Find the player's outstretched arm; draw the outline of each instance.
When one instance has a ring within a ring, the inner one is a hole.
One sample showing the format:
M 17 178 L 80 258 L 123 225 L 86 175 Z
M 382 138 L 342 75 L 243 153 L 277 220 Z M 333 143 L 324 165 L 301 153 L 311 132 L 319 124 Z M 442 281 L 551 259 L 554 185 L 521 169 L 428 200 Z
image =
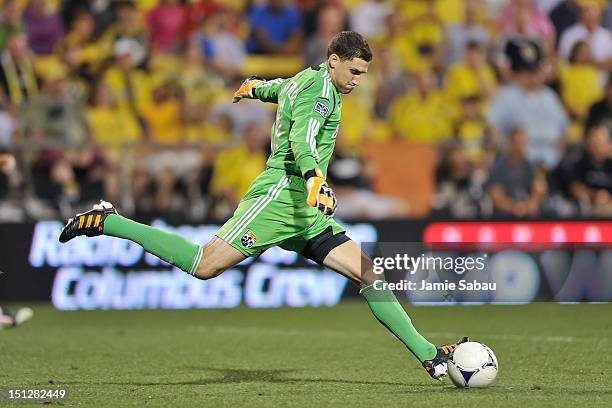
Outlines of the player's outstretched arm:
M 234 92 L 233 99 L 233 103 L 239 102 L 240 100 L 245 98 L 250 99 L 258 99 L 264 102 L 278 103 L 278 96 L 285 80 L 281 78 L 278 78 L 273 80 L 267 81 L 258 76 L 251 76 L 246 78 L 238 90 Z

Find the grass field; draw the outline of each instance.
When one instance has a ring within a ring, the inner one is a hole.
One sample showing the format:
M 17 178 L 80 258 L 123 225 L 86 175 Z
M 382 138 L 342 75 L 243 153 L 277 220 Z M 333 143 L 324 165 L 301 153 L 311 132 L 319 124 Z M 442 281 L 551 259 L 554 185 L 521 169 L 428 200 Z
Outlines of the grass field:
M 609 375 L 612 362 L 612 305 L 573 305 L 539 304 L 523 306 L 435 307 L 408 308 L 413 321 L 435 343 L 447 342 L 466 334 L 491 346 L 498 356 L 501 368 L 497 381 L 491 388 L 482 390 L 458 390 L 447 380 L 443 385 L 431 380 L 401 344 L 376 322 L 364 303 L 354 302 L 330 309 L 220 310 L 97 312 L 57 312 L 46 306 L 35 307 L 35 319 L 18 329 L 0 331 L 0 387 L 65 387 L 71 392 L 64 406 L 108 407 L 121 406 L 250 406 L 358 406 L 473 407 L 612 406 L 612 381 Z

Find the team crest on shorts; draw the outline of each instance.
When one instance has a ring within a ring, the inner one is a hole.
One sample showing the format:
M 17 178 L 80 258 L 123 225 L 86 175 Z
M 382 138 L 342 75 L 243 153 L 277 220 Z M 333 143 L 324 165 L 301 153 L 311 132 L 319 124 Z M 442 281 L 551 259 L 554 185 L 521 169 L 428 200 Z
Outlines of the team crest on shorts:
M 257 239 L 256 235 L 250 230 L 247 230 L 243 236 L 242 235 L 241 242 L 242 246 L 246 248 L 250 248 L 253 246 Z

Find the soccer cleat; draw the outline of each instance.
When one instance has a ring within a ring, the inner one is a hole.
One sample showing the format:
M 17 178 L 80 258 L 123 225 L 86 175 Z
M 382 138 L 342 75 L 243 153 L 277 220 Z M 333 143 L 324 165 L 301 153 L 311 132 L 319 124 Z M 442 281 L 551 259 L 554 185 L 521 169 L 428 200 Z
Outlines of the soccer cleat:
M 69 220 L 60 233 L 59 240 L 61 243 L 65 243 L 77 236 L 84 235 L 89 237 L 102 235 L 103 231 L 103 224 L 106 217 L 112 214 L 117 214 L 117 212 L 111 203 L 104 201 L 100 201 L 99 203 L 94 205 L 92 209 L 86 212 L 77 215 Z
M 452 352 L 457 348 L 459 344 L 464 343 L 469 341 L 468 337 L 463 337 L 455 343 L 453 343 L 437 347 L 437 354 L 433 359 L 424 361 L 423 366 L 432 378 L 440 380 L 447 372 L 448 360 Z
M 15 313 L 14 318 L 14 324 L 15 326 L 20 325 L 29 320 L 33 317 L 33 313 L 34 314 L 32 309 L 28 307 L 23 307 L 25 308 L 21 308 Z

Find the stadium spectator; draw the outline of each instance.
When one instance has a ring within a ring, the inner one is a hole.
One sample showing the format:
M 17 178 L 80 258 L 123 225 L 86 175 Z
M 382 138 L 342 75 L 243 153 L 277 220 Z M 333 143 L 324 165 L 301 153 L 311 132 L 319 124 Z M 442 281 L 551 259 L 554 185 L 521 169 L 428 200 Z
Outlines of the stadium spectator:
M 547 188 L 545 179 L 537 172 L 535 168 L 526 158 L 526 151 L 528 143 L 527 133 L 522 128 L 513 128 L 507 136 L 508 141 L 505 149 L 505 153 L 501 154 L 492 166 L 487 185 L 487 190 L 492 201 L 495 216 L 503 217 L 532 218 L 540 215 Z
M 0 200 L 4 199 L 8 195 L 10 187 L 10 182 L 9 177 L 15 166 L 15 159 L 13 155 L 5 152 L 5 146 L 0 145 Z
M 566 59 L 569 57 L 574 46 L 578 41 L 582 40 L 586 41 L 590 45 L 596 65 L 603 74 L 609 72 L 612 68 L 612 32 L 601 26 L 602 14 L 601 8 L 597 3 L 587 2 L 582 5 L 580 11 L 580 21 L 567 29 L 561 38 L 559 46 L 559 53 Z
M 201 28 L 195 37 L 201 48 L 201 53 L 205 58 L 206 64 L 210 66 L 216 73 L 222 77 L 229 83 L 242 75 L 242 66 L 247 55 L 244 43 L 237 35 L 232 26 L 232 22 L 235 18 L 234 11 L 221 9 L 206 19 L 202 24 Z
M 306 40 L 304 51 L 305 62 L 307 66 L 317 66 L 327 58 L 327 49 L 329 42 L 334 35 L 342 30 L 345 25 L 345 16 L 342 9 L 335 6 L 324 6 L 319 11 L 317 18 L 317 27 L 315 33 Z
M 433 72 L 427 70 L 414 75 L 415 88 L 403 96 L 397 98 L 390 107 L 390 122 L 397 135 L 409 141 L 436 143 L 442 139 L 450 137 L 452 132 L 451 125 L 451 114 L 447 98 L 437 85 Z
M 576 165 L 582 154 L 582 144 L 575 144 L 569 144 L 558 165 L 547 175 L 548 191 L 547 205 L 550 207 L 551 213 L 555 216 L 564 218 L 577 216 L 579 208 L 576 201 L 570 191 L 571 184 L 574 178 L 574 170 Z
M 105 56 L 112 57 L 116 52 L 117 43 L 121 40 L 128 39 L 136 41 L 143 51 L 142 57 L 136 62 L 138 66 L 142 66 L 148 57 L 150 44 L 149 34 L 142 22 L 142 17 L 132 1 L 119 1 L 117 5 L 117 18 L 115 22 L 109 26 L 100 39 L 100 43 L 104 50 Z
M 267 54 L 298 54 L 301 50 L 303 33 L 302 20 L 298 10 L 294 7 L 286 4 L 286 0 L 267 0 L 264 4 L 255 6 L 251 10 L 249 14 L 249 23 L 251 28 L 251 32 L 249 40 L 247 44 L 247 48 L 250 53 Z
M 483 103 L 480 95 L 466 95 L 461 97 L 459 104 L 460 111 L 453 123 L 453 133 L 455 137 L 461 144 L 469 158 L 475 163 L 480 163 L 484 158 L 486 151 L 494 147 L 491 138 L 490 131 L 485 118 L 482 107 Z
M 128 111 L 142 122 L 142 111 L 146 105 L 150 103 L 151 99 L 153 83 L 155 79 L 148 73 L 139 67 L 143 62 L 146 56 L 146 52 L 137 40 L 129 38 L 122 38 L 116 42 L 114 51 L 115 55 L 114 63 L 107 69 L 103 75 L 103 80 L 110 88 L 120 108 Z
M 9 150 L 11 146 L 14 133 L 17 124 L 15 118 L 11 115 L 4 109 L 0 108 L 0 152 L 5 152 Z
M 5 49 L 7 38 L 14 33 L 25 32 L 25 26 L 22 20 L 22 9 L 20 8 L 18 0 L 6 0 L 2 6 L 0 13 L 0 50 Z
M 57 53 L 74 77 L 78 77 L 85 81 L 93 81 L 99 70 L 103 61 L 103 53 L 102 49 L 97 42 L 94 36 L 95 32 L 95 21 L 92 15 L 86 11 L 75 13 L 68 32 L 57 49 Z
M 23 16 L 26 28 L 29 47 L 37 54 L 42 55 L 50 55 L 54 50 L 56 45 L 62 40 L 64 33 L 64 29 L 60 15 L 54 10 L 48 0 L 31 0 Z
M 385 30 L 385 21 L 388 16 L 394 12 L 392 5 L 388 2 L 384 0 L 366 0 L 350 11 L 350 24 L 351 30 L 358 32 L 365 37 L 369 39 L 374 38 L 383 34 Z
M 263 105 L 256 103 L 256 101 L 245 100 L 238 104 L 234 104 L 230 102 L 226 102 L 216 105 L 211 112 L 211 119 L 217 123 L 221 121 L 219 117 L 227 116 L 232 124 L 232 135 L 231 139 L 235 141 L 239 140 L 249 126 L 253 124 L 257 124 L 264 126 L 272 120 L 272 112 Z
M 393 47 L 397 47 L 398 54 L 402 59 L 404 69 L 412 73 L 425 70 L 432 70 L 437 73 L 442 72 L 445 56 L 445 31 L 444 24 L 437 10 L 435 1 L 413 1 L 399 3 L 399 13 L 391 14 L 387 20 L 389 32 L 395 34 Z
M 0 83 L 3 93 L 3 98 L 9 106 L 10 111 L 22 106 L 25 101 L 38 94 L 38 83 L 31 55 L 31 51 L 27 45 L 27 39 L 24 33 L 17 32 L 9 35 L 6 41 L 6 49 L 2 51 L 2 55 L 0 59 Z
M 445 89 L 452 100 L 456 103 L 463 97 L 474 96 L 479 98 L 483 101 L 488 101 L 494 93 L 496 86 L 496 80 L 494 71 L 488 64 L 486 60 L 486 47 L 485 43 L 480 43 L 476 41 L 472 41 L 467 44 L 462 61 L 449 67 L 446 78 L 445 85 Z
M 62 0 L 61 14 L 64 27 L 70 27 L 76 15 L 86 12 L 93 16 L 95 29 L 94 36 L 98 38 L 112 25 L 116 18 L 116 9 L 121 2 L 126 0 Z
M 187 140 L 191 142 L 204 142 L 220 144 L 226 142 L 228 136 L 222 132 L 217 132 L 208 119 L 210 109 L 215 100 L 219 99 L 224 86 L 223 79 L 218 76 L 204 65 L 204 60 L 199 45 L 193 40 L 187 46 L 185 50 L 181 72 L 177 79 L 177 83 L 180 88 L 180 99 L 182 116 Z
M 218 13 L 224 11 L 224 10 L 217 0 L 196 0 L 194 1 L 188 2 L 186 16 L 186 23 L 185 38 L 189 39 L 196 33 L 203 22 L 204 22 Z
M 0 9 L 0 85 L 3 92 L 0 128 L 0 149 L 15 151 L 13 130 L 23 117 L 29 141 L 37 134 L 30 131 L 32 104 L 25 110 L 19 108 L 40 91 L 39 77 L 48 85 L 58 61 L 68 70 L 67 92 L 89 100 L 85 116 L 83 149 L 46 150 L 34 167 L 37 192 L 40 188 L 40 171 L 59 188 L 53 200 L 79 199 L 79 189 L 87 190 L 77 158 L 89 156 L 89 136 L 105 150 L 95 167 L 115 172 L 114 163 L 121 163 L 125 175 L 144 173 L 145 187 L 133 189 L 143 208 L 171 209 L 197 196 L 192 190 L 206 193 L 212 166 L 217 155 L 242 138 L 253 126 L 263 126 L 272 116 L 264 104 L 229 104 L 228 89 L 241 79 L 245 63 L 266 63 L 268 55 L 277 57 L 293 50 L 292 62 L 304 58 L 309 65 L 317 65 L 324 55 L 326 38 L 345 27 L 349 15 L 354 28 L 371 37 L 375 62 L 370 68 L 367 84 L 343 103 L 343 116 L 352 118 L 341 131 L 347 146 L 337 158 L 340 170 L 361 160 L 351 149 L 366 139 L 383 143 L 396 135 L 411 141 L 433 143 L 453 141 L 443 157 L 446 169 L 437 181 L 443 186 L 445 176 L 458 194 L 453 214 L 486 217 L 486 194 L 472 209 L 462 195 L 466 184 L 477 191 L 472 179 L 458 177 L 466 168 L 483 178 L 489 167 L 493 148 L 504 147 L 506 135 L 514 128 L 523 128 L 528 136 L 527 159 L 552 171 L 563 156 L 564 179 L 550 174 L 551 196 L 560 192 L 575 206 L 570 189 L 574 168 L 582 152 L 578 147 L 563 155 L 564 136 L 580 137 L 586 129 L 603 123 L 612 129 L 612 86 L 606 84 L 611 61 L 588 57 L 607 48 L 592 44 L 606 32 L 606 18 L 593 4 L 605 5 L 603 0 L 409 0 L 398 2 L 371 0 L 345 2 L 341 0 L 261 0 L 250 2 L 129 0 L 4 0 Z M 26 42 L 23 5 L 44 22 L 39 28 L 47 30 L 59 13 L 68 31 L 45 56 L 33 55 Z M 493 39 L 498 38 L 491 21 L 502 25 L 500 49 L 508 52 L 507 66 L 500 65 L 498 81 L 506 86 L 498 90 L 492 68 L 486 60 Z M 551 40 L 551 32 L 572 44 L 567 62 L 534 46 Z M 162 190 L 156 184 L 176 162 L 195 174 L 189 181 L 182 170 L 165 179 Z M 69 119 L 73 128 L 60 137 L 54 132 L 40 136 L 40 142 L 73 137 L 76 121 Z M 260 47 L 262 37 L 269 48 L 256 50 L 265 55 L 249 58 L 246 45 Z M 184 24 L 159 12 L 163 9 L 182 10 Z M 154 202 L 159 191 L 168 191 L 166 203 Z M 160 146 L 173 153 L 165 158 L 158 155 Z M 141 143 L 146 134 L 161 144 Z M 129 201 L 128 188 L 123 189 L 122 205 Z M 548 9 L 555 31 L 545 20 Z M 560 98 L 543 84 L 555 86 Z M 0 180 L 0 190 L 6 191 L 6 180 Z M 453 194 L 443 196 L 453 206 Z M 23 162 L 24 169 L 32 168 L 31 161 Z M 134 145 L 135 152 L 118 146 Z M 584 30 L 568 38 L 580 26 Z M 58 13 L 47 13 L 61 5 Z M 605 11 L 612 17 L 612 5 Z M 191 149 L 191 156 L 181 154 Z M 572 121 L 568 127 L 566 113 Z
M 589 44 L 585 41 L 580 40 L 575 44 L 569 59 L 569 64 L 563 65 L 560 69 L 560 73 L 559 77 L 561 98 L 568 113 L 573 122 L 570 137 L 572 139 L 576 139 L 583 134 L 582 128 L 582 124 L 586 118 L 589 109 L 591 105 L 601 98 L 603 91 L 599 82 L 598 71 L 592 64 L 592 54 Z
M 604 126 L 596 126 L 587 131 L 584 151 L 574 168 L 574 178 L 571 184 L 571 193 L 578 202 L 583 213 L 589 215 L 608 216 L 612 215 L 612 146 L 609 129 Z
M 591 106 L 586 120 L 585 127 L 588 128 L 600 125 L 604 125 L 608 127 L 609 131 L 612 132 L 612 74 L 608 79 L 605 89 L 604 98 Z
M 401 96 L 409 89 L 410 83 L 410 77 L 401 70 L 400 63 L 393 53 L 392 49 L 386 46 L 378 47 L 377 53 L 375 56 L 377 62 L 376 79 L 376 90 L 374 108 L 375 115 L 380 119 L 387 119 L 390 107 L 397 97 Z
M 468 151 L 464 148 L 463 144 L 455 141 L 443 146 L 440 152 L 441 158 L 436 169 L 436 191 L 433 204 L 433 208 L 435 216 L 458 218 L 475 218 L 482 214 L 481 205 L 484 197 L 483 184 L 484 173 L 478 170 L 474 162 L 470 160 Z
M 81 94 L 68 80 L 65 69 L 59 65 L 48 71 L 40 94 L 28 101 L 24 115 L 24 125 L 29 148 L 36 157 L 33 166 L 36 192 L 39 196 L 57 202 L 63 195 L 74 201 L 83 201 L 94 200 L 101 196 L 118 196 L 117 186 L 117 176 L 108 165 L 105 153 L 91 145 L 84 109 L 84 102 Z
M 155 50 L 164 51 L 177 51 L 183 40 L 187 18 L 186 9 L 179 0 L 160 0 L 157 6 L 150 11 L 147 16 L 147 24 L 150 31 L 152 45 Z
M 121 154 L 129 152 L 128 148 L 132 147 L 140 141 L 142 137 L 141 128 L 136 118 L 129 110 L 120 107 L 115 99 L 111 90 L 105 82 L 99 81 L 94 88 L 91 102 L 86 111 L 87 121 L 93 140 L 104 148 L 115 161 L 130 159 L 129 155 L 126 157 Z
M 210 189 L 216 201 L 213 216 L 217 219 L 224 219 L 231 216 L 241 196 L 246 193 L 251 183 L 259 173 L 265 169 L 267 157 L 266 149 L 268 138 L 264 127 L 260 124 L 253 123 L 246 127 L 242 136 L 244 143 L 239 144 L 220 153 L 214 166 Z
M 182 142 L 184 137 L 184 132 L 182 126 L 182 121 L 180 105 L 174 88 L 168 81 L 160 84 L 152 89 L 152 98 L 151 103 L 145 103 L 142 107 L 142 114 L 146 124 L 148 137 L 152 142 L 156 144 L 172 146 Z
M 11 151 L 12 147 L 13 139 L 15 131 L 17 128 L 18 122 L 0 103 L 0 154 L 4 155 Z M 7 157 L 4 157 L 3 162 L 10 161 Z
M 555 36 L 554 27 L 546 14 L 537 7 L 532 0 L 511 0 L 503 10 L 499 18 L 497 23 L 502 34 L 507 38 L 522 37 L 536 39 L 541 42 L 546 52 L 554 51 Z
M 555 28 L 556 42 L 558 44 L 562 36 L 568 28 L 577 23 L 580 15 L 579 0 L 564 0 L 557 5 L 550 13 L 550 18 Z
M 462 58 L 468 44 L 473 43 L 486 44 L 489 39 L 489 33 L 487 28 L 481 19 L 483 0 L 467 0 L 465 6 L 465 10 L 463 22 L 459 24 L 452 24 L 447 27 L 446 34 L 448 46 L 446 62 L 449 65 L 459 62 Z
M 512 129 L 519 127 L 523 128 L 527 134 L 528 142 L 527 156 L 531 163 L 543 166 L 548 169 L 554 168 L 560 160 L 568 126 L 568 120 L 560 100 L 553 90 L 544 85 L 544 73 L 542 67 L 542 57 L 541 50 L 536 43 L 525 40 L 509 42 L 507 49 L 511 62 L 513 79 L 511 83 L 502 87 L 493 99 L 487 117 L 497 142 L 504 142 L 503 135 L 509 134 Z
M 198 191 L 198 176 L 202 163 L 202 155 L 198 149 L 190 149 L 186 144 L 186 137 L 180 103 L 175 87 L 170 82 L 164 82 L 153 88 L 152 103 L 143 106 L 142 114 L 148 129 L 147 133 L 149 144 L 143 148 L 144 159 L 141 164 L 146 168 L 139 168 L 138 178 L 134 183 L 134 193 L 136 200 L 144 194 L 150 183 L 151 177 L 155 185 L 154 206 L 156 211 L 164 212 L 171 209 L 179 181 L 186 189 L 188 199 L 193 200 Z

